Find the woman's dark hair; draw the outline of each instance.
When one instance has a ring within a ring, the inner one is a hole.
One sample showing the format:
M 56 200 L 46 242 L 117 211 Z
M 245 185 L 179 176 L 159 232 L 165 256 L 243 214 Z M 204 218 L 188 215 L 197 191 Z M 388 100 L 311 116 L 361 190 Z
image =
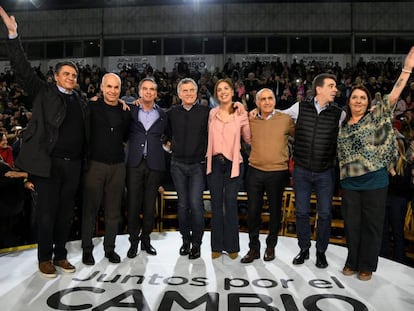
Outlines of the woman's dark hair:
M 371 106 L 371 101 L 372 101 L 370 92 L 369 91 L 365 86 L 361 85 L 357 85 L 353 87 L 352 88 L 350 92 L 347 101 L 347 102 L 344 108 L 345 112 L 346 112 L 346 116 L 343 122 L 343 124 L 347 123 L 351 117 L 352 116 L 351 113 L 349 106 L 349 102 L 352 95 L 355 90 L 360 90 L 364 92 L 366 94 L 368 102 L 367 110 L 365 112 L 364 116 L 369 113 Z
M 226 78 L 222 79 L 219 79 L 216 83 L 214 89 L 214 97 L 217 98 L 217 86 L 221 83 L 223 82 L 227 83 L 234 91 L 234 87 L 233 82 L 230 78 Z

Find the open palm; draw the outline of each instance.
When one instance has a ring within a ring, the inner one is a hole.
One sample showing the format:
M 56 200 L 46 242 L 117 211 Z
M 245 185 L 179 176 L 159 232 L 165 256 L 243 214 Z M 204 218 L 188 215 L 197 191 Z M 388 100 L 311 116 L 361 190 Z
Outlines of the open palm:
M 14 16 L 9 16 L 5 10 L 0 5 L 0 15 L 2 19 L 4 24 L 7 28 L 9 33 L 9 35 L 13 35 L 17 33 L 17 23 Z

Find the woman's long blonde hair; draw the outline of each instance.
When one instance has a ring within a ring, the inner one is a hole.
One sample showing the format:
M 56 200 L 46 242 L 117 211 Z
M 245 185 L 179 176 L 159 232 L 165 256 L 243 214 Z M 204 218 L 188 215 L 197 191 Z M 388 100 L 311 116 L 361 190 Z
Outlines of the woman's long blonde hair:
M 398 157 L 395 170 L 398 175 L 403 176 L 404 176 L 404 173 L 406 165 L 407 165 L 406 150 L 404 139 L 400 138 L 397 138 L 397 146 L 399 157 Z

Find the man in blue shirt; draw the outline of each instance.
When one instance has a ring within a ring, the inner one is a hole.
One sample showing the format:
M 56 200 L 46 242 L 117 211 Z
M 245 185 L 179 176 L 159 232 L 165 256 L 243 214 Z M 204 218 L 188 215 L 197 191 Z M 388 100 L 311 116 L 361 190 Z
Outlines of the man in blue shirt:
M 155 248 L 150 243 L 150 234 L 154 226 L 155 208 L 155 203 L 163 172 L 165 169 L 165 152 L 162 146 L 162 138 L 167 134 L 168 124 L 168 119 L 166 114 L 155 102 L 157 95 L 157 85 L 153 79 L 149 78 L 145 78 L 139 82 L 139 106 L 131 105 L 131 116 L 132 120 L 130 125 L 129 138 L 127 146 L 127 157 L 126 161 L 127 173 L 126 183 L 127 187 L 128 231 L 131 245 L 126 256 L 133 259 L 137 254 L 138 244 L 141 239 L 141 250 L 145 250 L 149 255 L 157 255 Z M 139 217 L 142 213 L 142 219 Z

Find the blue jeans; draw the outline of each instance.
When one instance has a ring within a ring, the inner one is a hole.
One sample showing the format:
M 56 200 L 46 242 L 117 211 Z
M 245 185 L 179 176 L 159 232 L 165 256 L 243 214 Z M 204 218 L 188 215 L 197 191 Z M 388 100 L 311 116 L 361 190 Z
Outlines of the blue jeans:
M 201 245 L 204 231 L 204 217 L 203 194 L 205 186 L 205 165 L 201 163 L 196 163 L 188 164 L 171 159 L 171 173 L 175 188 L 178 195 L 178 218 L 180 231 L 184 243 L 191 243 L 197 245 Z
M 321 172 L 314 172 L 299 166 L 295 165 L 293 173 L 294 190 L 295 194 L 296 220 L 296 224 L 298 239 L 298 244 L 301 250 L 306 250 L 310 248 L 311 244 L 310 207 L 310 197 L 313 190 L 315 192 L 317 200 L 317 212 L 318 216 L 316 238 L 316 248 L 318 252 L 325 252 L 327 248 L 329 241 L 331 229 L 332 207 L 332 200 L 335 184 L 335 169 L 331 168 Z
M 207 175 L 207 179 L 211 196 L 212 213 L 211 226 L 211 247 L 213 252 L 220 252 L 225 251 L 229 253 L 239 252 L 240 248 L 239 243 L 238 220 L 238 214 L 237 195 L 240 188 L 240 176 L 242 176 L 242 168 L 243 164 L 240 164 L 240 173 L 238 177 L 230 178 L 232 162 L 226 159 L 221 160 L 217 157 L 213 157 L 212 164 L 212 173 Z

